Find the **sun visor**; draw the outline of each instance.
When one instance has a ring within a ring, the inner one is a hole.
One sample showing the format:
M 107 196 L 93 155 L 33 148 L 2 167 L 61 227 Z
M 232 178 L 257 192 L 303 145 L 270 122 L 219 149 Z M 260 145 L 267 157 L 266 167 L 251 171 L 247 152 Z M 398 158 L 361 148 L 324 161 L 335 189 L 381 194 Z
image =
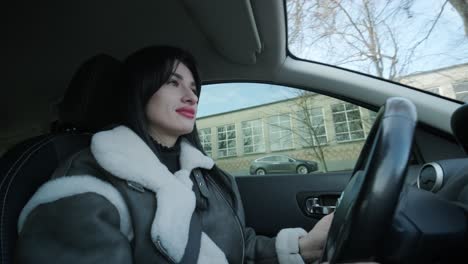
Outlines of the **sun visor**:
M 184 4 L 190 14 L 198 24 L 208 39 L 213 45 L 217 52 L 232 62 L 242 64 L 254 64 L 256 61 L 256 56 L 261 52 L 262 47 L 251 5 L 249 0 L 238 0 L 234 1 L 228 0 L 206 0 L 202 1 L 184 0 Z

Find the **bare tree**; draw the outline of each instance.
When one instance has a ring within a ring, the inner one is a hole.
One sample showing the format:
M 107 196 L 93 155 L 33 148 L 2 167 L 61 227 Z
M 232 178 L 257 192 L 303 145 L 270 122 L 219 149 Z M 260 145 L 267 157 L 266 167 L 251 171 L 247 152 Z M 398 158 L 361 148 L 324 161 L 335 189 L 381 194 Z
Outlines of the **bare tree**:
M 295 101 L 296 109 L 297 107 L 296 115 L 292 116 L 298 126 L 297 129 L 292 130 L 295 135 L 299 138 L 303 146 L 312 150 L 312 156 L 316 157 L 322 165 L 323 171 L 328 173 L 328 167 L 326 158 L 324 154 L 324 146 L 327 142 L 322 139 L 328 139 L 323 137 L 324 134 L 325 124 L 324 116 L 319 117 L 319 120 L 313 116 L 311 110 L 312 110 L 311 106 L 314 99 L 314 93 L 300 90 L 298 96 Z
M 292 144 L 292 137 L 295 136 L 301 146 L 305 148 L 305 153 L 311 156 L 319 162 L 324 172 L 328 172 L 328 167 L 324 149 L 325 145 L 329 143 L 325 134 L 325 117 L 322 115 L 318 117 L 312 114 L 314 98 L 316 94 L 314 93 L 301 90 L 297 90 L 297 96 L 290 100 L 290 110 L 286 113 L 279 114 L 277 113 L 263 113 L 269 117 L 283 116 L 285 115 L 289 116 L 294 123 L 293 125 L 288 121 L 286 125 L 275 122 L 268 122 L 268 126 L 278 128 L 288 133 L 279 138 L 275 138 L 279 144 Z
M 290 120 L 294 122 L 277 122 L 267 121 L 271 132 L 271 128 L 278 128 L 286 132 L 282 137 L 276 137 L 272 140 L 282 146 L 283 144 L 292 146 L 293 136 L 295 137 L 294 143 L 303 147 L 302 151 L 312 158 L 320 163 L 322 171 L 329 172 L 329 151 L 327 155 L 327 148 L 335 143 L 350 141 L 356 140 L 352 138 L 340 140 L 337 135 L 351 133 L 362 133 L 362 140 L 370 130 L 375 121 L 376 113 L 369 110 L 366 111 L 358 110 L 357 106 L 336 99 L 333 104 L 339 105 L 344 104 L 350 105 L 355 108 L 347 108 L 347 113 L 346 121 L 335 119 L 335 114 L 328 115 L 320 102 L 324 97 L 317 97 L 319 94 L 312 92 L 297 89 L 295 98 L 288 99 L 288 108 L 276 113 L 270 112 L 264 112 L 263 114 L 268 117 L 288 116 L 287 120 Z M 325 127 L 329 127 L 335 125 L 335 136 L 330 136 Z M 338 131 L 337 125 L 346 123 L 347 131 Z M 357 112 L 352 115 L 356 119 L 351 119 L 351 112 Z M 344 114 L 339 112 L 336 116 Z
M 416 15 L 411 8 L 415 0 L 393 1 L 375 1 L 363 0 L 359 1 L 345 0 L 287 0 L 287 6 L 290 16 L 288 27 L 290 46 L 303 51 L 313 46 L 313 50 L 320 50 L 326 60 L 325 62 L 337 65 L 353 65 L 365 72 L 383 78 L 393 80 L 407 73 L 408 69 L 417 58 L 419 49 L 424 45 L 432 33 L 446 7 L 447 1 L 443 3 L 438 12 L 434 17 L 427 18 L 422 27 L 422 31 L 414 30 L 414 35 L 409 35 L 407 29 L 412 26 L 411 22 Z M 308 34 L 302 34 L 305 30 Z

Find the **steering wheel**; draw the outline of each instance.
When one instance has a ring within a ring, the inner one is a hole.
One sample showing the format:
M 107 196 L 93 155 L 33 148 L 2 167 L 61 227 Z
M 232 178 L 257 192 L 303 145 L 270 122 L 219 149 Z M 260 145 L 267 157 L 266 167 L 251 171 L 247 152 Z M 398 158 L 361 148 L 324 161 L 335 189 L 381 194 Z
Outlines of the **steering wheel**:
M 329 232 L 322 260 L 330 263 L 373 260 L 379 255 L 379 246 L 383 240 L 385 233 L 392 223 L 393 214 L 398 203 L 409 161 L 417 118 L 416 108 L 414 104 L 407 99 L 399 97 L 392 97 L 381 107 L 374 124 L 365 143 L 357 162 L 351 178 L 348 184 L 339 200 Z

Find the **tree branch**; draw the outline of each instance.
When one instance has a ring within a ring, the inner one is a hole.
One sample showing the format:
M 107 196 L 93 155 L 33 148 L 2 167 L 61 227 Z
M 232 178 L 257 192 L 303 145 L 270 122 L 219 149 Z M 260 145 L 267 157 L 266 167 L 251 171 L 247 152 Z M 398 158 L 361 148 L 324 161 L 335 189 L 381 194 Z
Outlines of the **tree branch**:
M 413 56 L 415 51 L 419 45 L 423 43 L 424 41 L 428 39 L 436 25 L 442 14 L 448 1 L 449 0 L 445 1 L 441 8 L 440 12 L 439 12 L 434 21 L 434 22 L 429 30 L 424 37 L 420 40 L 410 49 L 412 51 L 409 53 L 409 57 Z

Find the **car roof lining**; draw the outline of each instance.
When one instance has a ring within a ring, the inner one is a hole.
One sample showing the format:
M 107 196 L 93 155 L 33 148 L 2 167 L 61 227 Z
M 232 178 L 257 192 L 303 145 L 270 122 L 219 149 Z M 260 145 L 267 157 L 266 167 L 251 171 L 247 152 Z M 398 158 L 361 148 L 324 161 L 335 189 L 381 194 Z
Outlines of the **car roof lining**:
M 202 1 L 182 0 L 189 13 L 192 16 L 217 52 L 230 61 L 239 64 L 255 64 L 257 55 L 262 52 L 262 47 L 251 5 L 249 0 L 227 1 L 212 0 L 210 1 Z M 216 9 L 216 13 L 211 11 Z

